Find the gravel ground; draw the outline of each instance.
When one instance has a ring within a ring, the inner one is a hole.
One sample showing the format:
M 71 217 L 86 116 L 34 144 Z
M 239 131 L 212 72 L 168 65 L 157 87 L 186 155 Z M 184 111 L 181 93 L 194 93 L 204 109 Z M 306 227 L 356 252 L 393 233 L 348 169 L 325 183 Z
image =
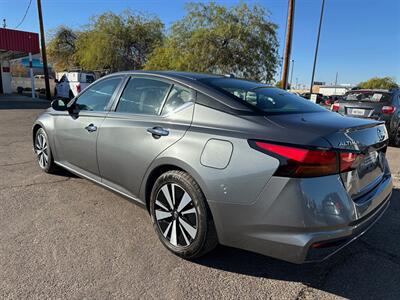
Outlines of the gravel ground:
M 221 246 L 205 257 L 194 262 L 182 260 L 169 253 L 158 241 L 152 227 L 147 212 L 129 201 L 86 180 L 75 177 L 66 172 L 58 175 L 47 175 L 40 171 L 36 164 L 31 148 L 31 126 L 34 119 L 47 102 L 0 98 L 0 299 L 87 298 L 92 299 L 135 298 L 188 299 L 192 298 L 245 299 L 332 299 L 341 298 L 360 299 L 375 298 L 400 299 L 400 217 L 400 149 L 389 148 L 388 156 L 396 184 L 391 206 L 374 228 L 357 241 L 323 264 L 294 265 L 248 252 Z

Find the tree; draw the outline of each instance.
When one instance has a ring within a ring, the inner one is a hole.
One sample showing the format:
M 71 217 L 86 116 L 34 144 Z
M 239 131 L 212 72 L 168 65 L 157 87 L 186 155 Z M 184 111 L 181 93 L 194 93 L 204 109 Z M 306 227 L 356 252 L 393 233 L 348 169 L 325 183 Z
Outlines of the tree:
M 13 62 L 15 63 L 11 63 L 10 67 L 11 75 L 14 77 L 23 77 L 27 75 L 28 71 L 28 69 L 23 66 L 20 62 Z
M 69 28 L 64 26 L 59 26 L 50 37 L 50 41 L 47 46 L 47 50 L 49 58 L 49 61 L 51 61 L 55 70 L 59 71 L 68 69 L 79 65 L 75 57 L 76 47 L 76 43 L 79 33 Z
M 130 11 L 126 11 L 119 15 L 109 12 L 93 18 L 88 26 L 79 36 L 76 42 L 76 51 L 75 56 L 80 65 L 84 68 L 93 70 L 102 69 L 109 69 L 113 71 L 132 69 L 140 69 L 146 63 L 148 55 L 162 42 L 164 25 L 158 18 L 132 14 Z
M 267 82 L 272 81 L 278 62 L 278 43 L 276 33 L 277 25 L 269 21 L 267 13 L 264 8 L 255 5 L 250 7 L 243 3 L 230 8 L 210 2 L 212 3 L 192 3 L 187 6 L 187 15 L 180 21 L 173 24 L 170 32 L 163 45 L 155 49 L 145 66 L 145 69 L 168 69 L 185 71 L 206 72 L 225 74 L 233 74 L 237 76 Z
M 398 88 L 399 86 L 395 81 L 395 79 L 391 77 L 381 77 L 383 78 L 378 77 L 374 77 L 364 82 L 358 83 L 357 87 L 364 89 L 385 89 Z

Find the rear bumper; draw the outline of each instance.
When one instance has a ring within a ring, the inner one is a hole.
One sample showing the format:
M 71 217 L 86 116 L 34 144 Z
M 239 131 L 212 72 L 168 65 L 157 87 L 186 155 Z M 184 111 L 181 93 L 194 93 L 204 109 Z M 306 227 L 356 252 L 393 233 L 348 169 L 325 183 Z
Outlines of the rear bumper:
M 383 214 L 389 205 L 392 188 L 392 180 L 390 176 L 386 176 L 381 183 L 361 199 L 354 201 L 347 194 L 339 177 L 334 175 L 318 178 L 300 179 L 273 177 L 266 186 L 256 202 L 251 205 L 241 205 L 223 204 L 211 201 L 210 205 L 216 225 L 219 239 L 222 244 L 243 249 L 295 263 L 300 263 L 321 261 L 331 256 L 365 233 Z M 323 246 L 316 249 L 318 244 Z
M 345 236 L 340 238 L 327 240 L 323 240 L 325 234 L 322 234 L 322 240 L 318 242 L 310 242 L 308 248 L 307 255 L 303 262 L 320 262 L 330 257 L 335 254 L 354 241 L 360 237 L 370 229 L 383 215 L 386 211 L 390 204 L 390 195 L 384 201 L 380 206 L 373 211 L 365 218 L 360 222 L 355 222 L 354 226 L 349 226 L 345 232 Z

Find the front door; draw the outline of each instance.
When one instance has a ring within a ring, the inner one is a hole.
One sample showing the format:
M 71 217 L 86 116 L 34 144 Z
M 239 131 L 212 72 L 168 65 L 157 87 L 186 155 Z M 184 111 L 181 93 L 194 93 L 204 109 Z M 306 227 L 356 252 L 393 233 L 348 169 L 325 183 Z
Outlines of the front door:
M 120 83 L 122 78 L 121 76 L 117 76 L 101 80 L 89 88 L 78 97 L 72 105 L 73 112 L 60 115 L 55 119 L 55 128 L 56 132 L 55 136 L 56 160 L 57 161 L 86 175 L 93 175 L 98 176 L 99 172 L 97 163 L 96 144 L 99 131 L 109 108 L 108 106 Z
M 194 96 L 193 91 L 188 88 L 177 85 L 171 82 L 150 77 L 132 77 L 128 82 L 116 106 L 115 111 L 111 111 L 104 120 L 98 139 L 98 145 L 97 149 L 100 173 L 104 183 L 130 196 L 137 197 L 139 192 L 142 179 L 152 161 L 164 150 L 184 136 L 192 121 Z

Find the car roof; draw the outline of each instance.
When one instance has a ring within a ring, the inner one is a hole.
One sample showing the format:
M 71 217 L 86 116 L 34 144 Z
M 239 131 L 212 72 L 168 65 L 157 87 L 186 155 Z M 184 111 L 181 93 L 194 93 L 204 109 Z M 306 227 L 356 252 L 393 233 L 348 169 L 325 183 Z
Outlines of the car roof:
M 203 73 L 188 72 L 172 71 L 153 71 L 136 70 L 132 71 L 126 71 L 114 73 L 105 76 L 102 78 L 110 77 L 118 75 L 146 75 L 164 78 L 169 79 L 188 86 L 202 93 L 207 96 L 212 98 L 216 101 L 234 110 L 239 111 L 249 112 L 253 110 L 247 107 L 242 103 L 215 89 L 203 83 L 200 79 L 217 78 L 230 78 L 223 75 L 219 75 Z M 232 78 L 233 79 L 239 79 L 237 78 Z
M 155 75 L 159 75 L 171 78 L 179 79 L 183 79 L 196 80 L 208 78 L 219 78 L 224 77 L 226 76 L 213 74 L 205 73 L 186 72 L 180 71 L 151 71 L 141 70 L 135 71 L 137 70 L 133 70 L 131 71 L 126 71 L 115 73 L 113 73 L 113 75 L 118 74 L 140 74 Z

